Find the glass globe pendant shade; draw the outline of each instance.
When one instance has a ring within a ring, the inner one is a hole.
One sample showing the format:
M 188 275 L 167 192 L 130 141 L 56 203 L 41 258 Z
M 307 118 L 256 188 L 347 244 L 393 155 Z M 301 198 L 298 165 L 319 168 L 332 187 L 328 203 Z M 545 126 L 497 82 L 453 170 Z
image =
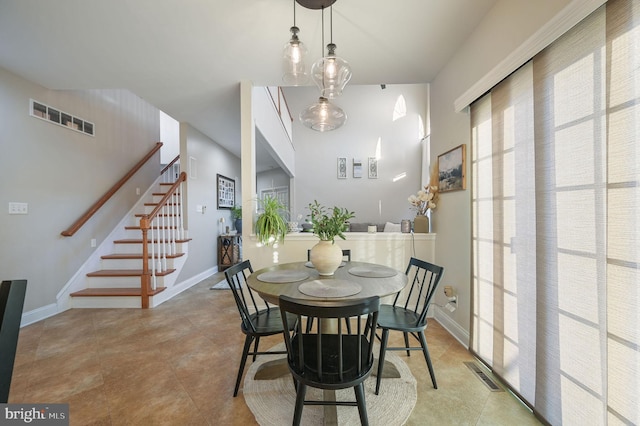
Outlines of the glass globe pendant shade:
M 344 88 L 352 76 L 352 71 L 347 61 L 335 55 L 336 44 L 331 43 L 327 45 L 328 54 L 314 63 L 311 69 L 311 76 L 320 91 L 322 97 L 329 99 L 335 98 L 341 95 Z
M 346 121 L 347 117 L 343 110 L 337 106 L 329 102 L 327 98 L 323 97 L 320 97 L 317 103 L 311 105 L 306 108 L 300 113 L 299 118 L 303 125 L 311 129 L 322 132 L 334 130 L 342 126 Z
M 283 59 L 282 63 L 283 67 L 283 81 L 285 84 L 294 86 L 301 85 L 307 82 L 309 76 L 306 63 L 307 55 L 308 51 L 305 45 L 299 39 L 297 35 L 299 31 L 298 27 L 294 26 L 290 29 L 292 36 L 291 38 L 284 47 L 283 52 Z

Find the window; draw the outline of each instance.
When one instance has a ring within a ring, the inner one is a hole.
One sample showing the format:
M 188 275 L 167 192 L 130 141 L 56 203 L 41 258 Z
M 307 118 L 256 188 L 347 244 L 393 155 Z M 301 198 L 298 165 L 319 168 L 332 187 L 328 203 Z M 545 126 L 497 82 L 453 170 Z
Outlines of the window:
M 545 420 L 552 424 L 640 424 L 640 272 L 640 8 L 634 0 L 611 0 L 472 105 L 473 222 L 473 300 L 472 349 L 484 360 Z

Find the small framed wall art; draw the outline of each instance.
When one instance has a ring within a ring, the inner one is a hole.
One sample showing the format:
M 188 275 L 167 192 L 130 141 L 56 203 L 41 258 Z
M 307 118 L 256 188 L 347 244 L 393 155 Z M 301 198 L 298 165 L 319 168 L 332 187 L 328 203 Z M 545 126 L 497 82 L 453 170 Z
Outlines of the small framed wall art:
M 438 184 L 440 192 L 445 192 L 466 189 L 466 178 L 465 174 L 466 166 L 466 145 L 462 144 L 438 156 Z
M 345 157 L 338 157 L 337 160 L 337 178 L 340 179 L 346 179 L 347 177 L 347 158 Z
M 353 178 L 361 178 L 362 176 L 362 161 L 359 159 L 353 159 Z
M 369 157 L 368 160 L 368 178 L 371 179 L 377 179 L 378 177 L 378 161 L 376 157 Z
M 234 180 L 219 174 L 217 174 L 217 209 L 232 209 L 235 205 L 235 182 Z

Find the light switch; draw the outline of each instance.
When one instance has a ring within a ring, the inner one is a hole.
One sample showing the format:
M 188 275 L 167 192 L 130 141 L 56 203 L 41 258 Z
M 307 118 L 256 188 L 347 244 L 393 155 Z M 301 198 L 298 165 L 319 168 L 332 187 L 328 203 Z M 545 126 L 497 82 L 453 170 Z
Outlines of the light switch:
M 28 214 L 28 203 L 10 202 L 9 205 L 9 214 Z

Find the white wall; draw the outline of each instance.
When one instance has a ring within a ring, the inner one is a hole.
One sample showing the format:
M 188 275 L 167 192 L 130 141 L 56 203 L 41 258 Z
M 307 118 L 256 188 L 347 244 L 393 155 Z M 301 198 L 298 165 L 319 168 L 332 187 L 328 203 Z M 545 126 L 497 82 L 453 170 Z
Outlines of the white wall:
M 568 0 L 503 0 L 498 2 L 457 53 L 431 84 L 431 134 L 432 160 L 436 159 L 437 155 L 463 143 L 467 144 L 467 190 L 441 194 L 439 206 L 432 216 L 433 230 L 438 234 L 436 249 L 438 261 L 446 268 L 441 286 L 452 285 L 458 293 L 458 308 L 454 313 L 442 312 L 468 333 L 470 326 L 471 250 L 471 165 L 470 124 L 468 112 L 456 113 L 454 109 L 454 101 L 516 50 L 566 6 L 572 2 Z M 443 294 L 437 293 L 436 304 L 446 304 Z
M 306 216 L 308 212 L 307 206 L 316 199 L 329 207 L 337 205 L 356 212 L 355 222 L 369 222 L 376 223 L 390 221 L 398 223 L 403 219 L 412 219 L 416 214 L 410 210 L 407 198 L 421 189 L 422 147 L 421 140 L 424 135 L 428 104 L 428 86 L 423 84 L 409 85 L 395 85 L 387 84 L 384 90 L 378 85 L 360 86 L 347 86 L 342 96 L 333 101 L 346 112 L 348 119 L 344 126 L 333 131 L 321 133 L 304 127 L 296 118 L 293 127 L 293 141 L 296 157 L 296 174 L 294 186 L 294 213 Z M 298 116 L 301 110 L 318 99 L 317 88 L 305 87 L 286 89 L 287 102 L 294 117 Z M 378 179 L 368 179 L 367 174 L 367 157 L 375 157 L 379 152 Z M 347 157 L 348 179 L 337 179 L 337 157 Z M 401 95 L 405 100 L 407 114 L 394 120 L 394 110 Z M 363 162 L 363 178 L 353 178 L 352 166 L 354 157 Z M 394 178 L 404 174 L 405 177 L 394 182 Z
M 87 223 L 72 237 L 63 237 L 59 234 L 67 228 L 159 142 L 159 117 L 158 110 L 130 92 L 120 90 L 54 91 L 32 83 L 0 68 L 0 212 L 2 219 L 0 230 L 0 272 L 2 279 L 26 279 L 28 283 L 24 312 L 55 304 L 57 294 L 89 256 L 92 250 L 89 240 L 96 238 L 98 246 L 138 198 L 134 188 L 148 188 L 160 172 L 159 153 Z M 29 115 L 29 102 L 30 98 L 95 123 L 95 138 Z M 28 215 L 8 215 L 8 202 L 28 202 Z
M 217 209 L 217 180 L 216 175 L 220 174 L 235 180 L 236 192 L 236 203 L 241 205 L 240 159 L 191 126 L 185 123 L 181 123 L 181 169 L 187 172 L 187 200 L 188 232 L 191 239 L 189 246 L 189 256 L 178 278 L 178 282 L 189 279 L 217 266 L 217 238 L 220 228 L 220 219 L 225 218 L 224 226 L 228 226 L 233 229 L 231 209 Z M 197 205 L 206 206 L 203 213 L 197 212 Z M 190 171 L 189 164 L 196 167 Z

